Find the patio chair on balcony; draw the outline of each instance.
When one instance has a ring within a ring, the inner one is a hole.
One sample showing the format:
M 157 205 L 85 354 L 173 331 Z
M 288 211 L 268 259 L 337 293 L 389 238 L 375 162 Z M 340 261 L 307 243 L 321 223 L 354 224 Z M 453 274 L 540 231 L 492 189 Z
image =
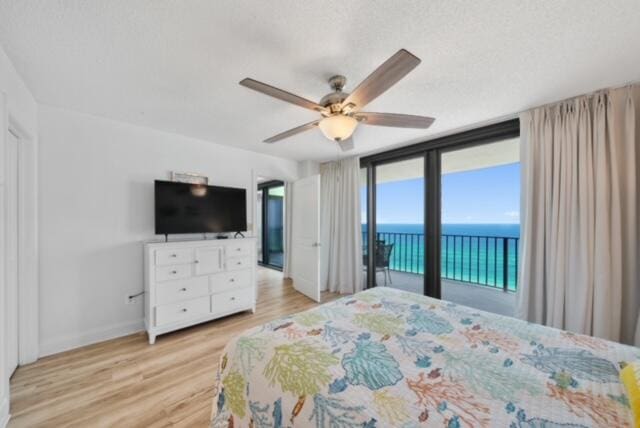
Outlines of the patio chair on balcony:
M 363 240 L 363 265 L 366 270 L 367 260 L 367 253 L 368 255 L 367 246 L 368 243 L 365 238 L 365 240 Z M 385 240 L 379 239 L 378 238 L 375 242 L 376 249 L 383 245 L 385 245 Z
M 395 244 L 391 244 L 385 245 L 383 240 L 377 240 L 376 243 L 375 269 L 376 275 L 380 272 L 384 272 L 385 281 L 384 286 L 387 286 L 387 280 L 391 285 L 392 283 L 390 272 L 390 260 L 394 245 Z M 363 254 L 363 269 L 366 273 L 368 260 L 368 256 L 365 248 L 365 254 Z M 365 279 L 363 276 L 363 282 Z
M 387 245 L 376 245 L 376 251 L 375 268 L 376 274 L 381 271 L 384 275 L 384 286 L 387 286 L 387 278 L 390 285 L 392 282 L 390 272 L 390 260 L 394 245 L 395 244 L 389 244 Z

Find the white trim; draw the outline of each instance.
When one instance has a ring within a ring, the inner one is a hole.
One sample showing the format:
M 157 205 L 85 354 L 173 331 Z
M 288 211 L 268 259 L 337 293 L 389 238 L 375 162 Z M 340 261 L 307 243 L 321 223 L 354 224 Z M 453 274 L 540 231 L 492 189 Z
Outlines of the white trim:
M 5 298 L 5 253 L 4 249 L 5 215 L 5 198 L 4 194 L 5 174 L 5 147 L 8 129 L 7 98 L 5 92 L 0 92 L 0 244 L 0 282 L 0 427 L 4 427 L 7 424 L 9 417 L 10 383 L 6 365 L 6 342 L 5 307 L 6 303 Z
M 144 331 L 144 325 L 142 317 L 141 319 L 119 323 L 105 328 L 97 328 L 80 333 L 77 335 L 68 335 L 52 339 L 40 344 L 40 357 L 51 355 L 100 342 L 125 336 Z
M 5 428 L 8 424 L 10 418 L 9 407 L 9 400 L 5 396 L 0 403 L 0 428 Z
M 18 198 L 19 202 L 18 259 L 18 273 L 19 283 L 18 294 L 19 315 L 18 352 L 20 365 L 28 364 L 36 361 L 38 357 L 39 333 L 39 297 L 38 224 L 38 175 L 37 142 L 35 138 L 29 134 L 9 112 L 8 123 L 8 131 L 18 138 L 19 146 L 18 171 L 19 175 Z

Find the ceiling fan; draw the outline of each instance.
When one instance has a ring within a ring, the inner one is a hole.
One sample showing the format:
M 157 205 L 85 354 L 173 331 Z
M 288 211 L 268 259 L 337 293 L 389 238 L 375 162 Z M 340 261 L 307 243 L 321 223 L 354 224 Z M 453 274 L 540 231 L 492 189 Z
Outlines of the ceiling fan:
M 389 113 L 380 113 L 364 112 L 360 110 L 399 81 L 417 66 L 422 61 L 406 50 L 401 49 L 381 65 L 363 81 L 350 93 L 342 92 L 346 82 L 345 76 L 337 75 L 330 78 L 329 83 L 333 91 L 325 96 L 317 103 L 267 84 L 248 78 L 243 79 L 238 84 L 289 103 L 318 112 L 323 116 L 319 119 L 291 129 L 264 140 L 265 143 L 273 143 L 311 129 L 318 127 L 326 137 L 338 143 L 343 151 L 351 150 L 354 146 L 352 136 L 358 124 L 379 126 L 426 129 L 436 120 L 430 117 Z

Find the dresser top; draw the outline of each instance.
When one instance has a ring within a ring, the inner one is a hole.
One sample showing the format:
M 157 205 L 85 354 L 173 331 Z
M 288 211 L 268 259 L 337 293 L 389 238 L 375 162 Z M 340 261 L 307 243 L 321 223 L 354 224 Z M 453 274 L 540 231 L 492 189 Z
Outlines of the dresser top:
M 218 245 L 233 245 L 233 243 L 246 242 L 254 242 L 256 238 L 252 237 L 246 237 L 244 238 L 236 238 L 218 239 L 214 238 L 208 239 L 193 239 L 177 240 L 173 241 L 155 240 L 143 241 L 145 247 L 158 248 L 171 246 L 172 247 L 186 247 L 195 246 Z

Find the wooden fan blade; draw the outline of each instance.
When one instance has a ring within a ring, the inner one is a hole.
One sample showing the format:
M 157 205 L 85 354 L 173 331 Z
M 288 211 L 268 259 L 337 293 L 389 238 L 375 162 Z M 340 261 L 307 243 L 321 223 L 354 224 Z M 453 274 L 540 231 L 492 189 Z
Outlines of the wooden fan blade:
M 354 103 L 356 111 L 360 109 L 383 93 L 400 80 L 419 64 L 421 60 L 406 50 L 402 49 L 395 54 L 380 66 L 355 88 L 342 104 L 344 106 Z
M 264 140 L 264 143 L 273 143 L 278 141 L 292 136 L 297 134 L 317 127 L 320 120 L 316 120 L 308 123 L 286 131 Z
M 431 126 L 435 119 L 430 117 L 412 115 L 387 113 L 358 112 L 354 116 L 361 124 L 379 126 L 407 128 L 418 128 L 425 129 Z
M 349 151 L 353 149 L 354 149 L 354 141 L 352 137 L 349 138 L 343 141 L 338 142 L 338 144 L 342 151 Z
M 248 78 L 244 78 L 239 84 L 246 87 L 283 101 L 297 105 L 301 107 L 320 112 L 324 111 L 326 109 L 318 104 L 304 98 L 264 83 Z

